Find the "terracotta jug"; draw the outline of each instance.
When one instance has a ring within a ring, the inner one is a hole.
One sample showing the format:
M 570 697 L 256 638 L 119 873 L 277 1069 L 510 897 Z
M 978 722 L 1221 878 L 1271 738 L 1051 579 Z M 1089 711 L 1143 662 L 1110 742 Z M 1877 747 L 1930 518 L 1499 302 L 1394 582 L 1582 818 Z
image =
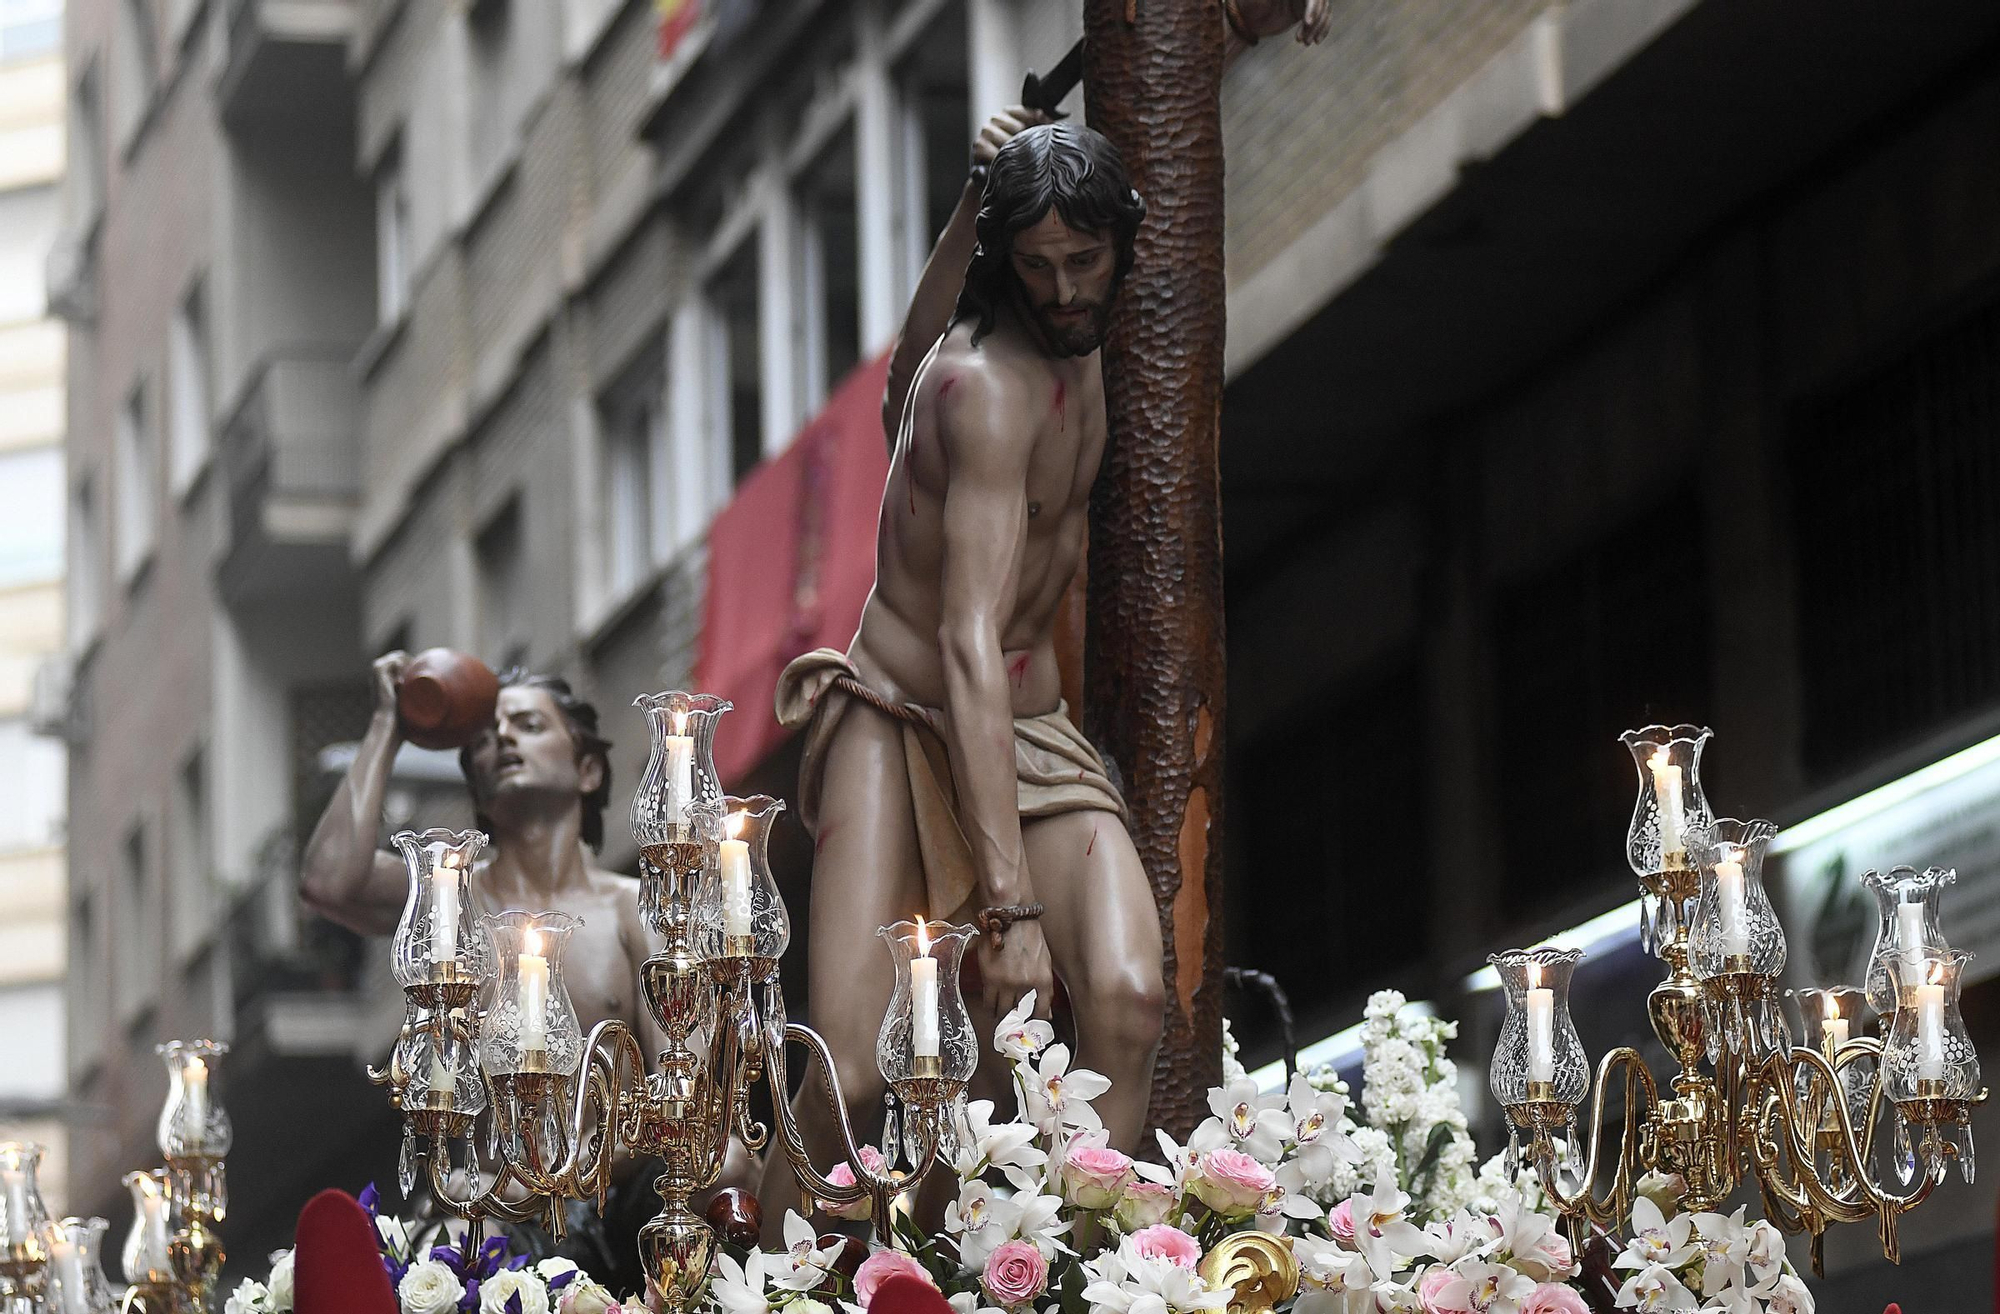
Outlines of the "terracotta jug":
M 398 715 L 404 737 L 419 747 L 430 749 L 463 748 L 493 721 L 499 686 L 496 674 L 476 657 L 442 647 L 421 651 L 407 663 L 398 688 Z

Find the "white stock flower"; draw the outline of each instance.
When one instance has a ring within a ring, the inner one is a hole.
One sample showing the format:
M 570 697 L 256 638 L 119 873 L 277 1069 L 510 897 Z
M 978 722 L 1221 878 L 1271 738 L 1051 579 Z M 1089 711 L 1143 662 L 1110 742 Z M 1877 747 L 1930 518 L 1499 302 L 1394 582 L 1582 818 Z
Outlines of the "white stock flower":
M 795 1211 L 787 1209 L 782 1230 L 786 1246 L 784 1252 L 768 1253 L 765 1258 L 771 1286 L 783 1291 L 802 1292 L 814 1289 L 823 1283 L 838 1257 L 839 1244 L 821 1249 L 813 1227 Z
M 268 1286 L 268 1308 L 276 1314 L 286 1314 L 294 1308 L 294 1281 L 295 1255 L 293 1250 L 287 1249 L 273 1254 L 271 1258 L 272 1265 Z
M 1615 1268 L 1640 1270 L 1655 1266 L 1676 1270 L 1694 1256 L 1696 1250 L 1689 1243 L 1694 1220 L 1687 1214 L 1678 1214 L 1669 1222 L 1651 1199 L 1641 1196 L 1634 1199 L 1630 1219 L 1631 1238 L 1623 1251 L 1612 1263 Z
M 479 1314 L 508 1314 L 508 1301 L 515 1296 L 519 1296 L 519 1314 L 551 1314 L 547 1286 L 535 1273 L 525 1270 L 503 1270 L 480 1282 Z
M 465 1292 L 464 1285 L 451 1268 L 438 1261 L 425 1259 L 411 1265 L 398 1283 L 397 1292 L 403 1314 L 449 1314 L 456 1309 Z
M 264 1284 L 245 1278 L 225 1302 L 224 1314 L 264 1314 L 268 1309 L 268 1290 Z
M 1285 1096 L 1261 1094 L 1256 1083 L 1246 1077 L 1209 1091 L 1207 1104 L 1235 1146 L 1268 1166 L 1275 1166 L 1283 1156 L 1285 1142 L 1292 1128 L 1285 1110 Z
M 770 1305 L 767 1297 L 764 1272 L 765 1255 L 760 1251 L 752 1250 L 741 1265 L 728 1253 L 718 1248 L 714 1255 L 714 1268 L 709 1291 L 716 1304 L 727 1314 L 769 1314 Z
M 1037 997 L 1032 989 L 1020 999 L 1014 1008 L 1001 1019 L 994 1032 L 994 1048 L 1014 1063 L 1028 1065 L 1053 1042 L 1054 1030 L 1049 1022 L 1032 1016 Z
M 1045 1135 L 1061 1137 L 1072 1131 L 1096 1131 L 1102 1126 L 1101 1119 L 1088 1102 L 1111 1088 L 1108 1078 L 1085 1068 L 1069 1069 L 1071 1054 L 1066 1044 L 1056 1043 L 1049 1046 L 1035 1065 L 1024 1064 L 1019 1071 L 1022 1116 Z
M 1621 1286 L 1614 1303 L 1620 1308 L 1631 1308 L 1646 1314 L 1655 1314 L 1659 1311 L 1696 1310 L 1698 1301 L 1671 1271 L 1659 1264 L 1651 1264 L 1633 1275 Z

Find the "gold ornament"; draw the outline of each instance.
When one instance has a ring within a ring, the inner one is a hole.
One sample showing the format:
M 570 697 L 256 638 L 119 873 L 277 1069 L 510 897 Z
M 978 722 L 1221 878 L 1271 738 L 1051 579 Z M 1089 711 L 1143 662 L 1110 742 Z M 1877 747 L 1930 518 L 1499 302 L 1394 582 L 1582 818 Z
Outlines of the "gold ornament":
M 1197 1270 L 1210 1288 L 1230 1287 L 1234 1289 L 1226 1314 L 1269 1314 L 1278 1305 L 1292 1298 L 1299 1288 L 1300 1270 L 1288 1239 L 1259 1232 L 1243 1232 L 1226 1236 L 1207 1252 Z

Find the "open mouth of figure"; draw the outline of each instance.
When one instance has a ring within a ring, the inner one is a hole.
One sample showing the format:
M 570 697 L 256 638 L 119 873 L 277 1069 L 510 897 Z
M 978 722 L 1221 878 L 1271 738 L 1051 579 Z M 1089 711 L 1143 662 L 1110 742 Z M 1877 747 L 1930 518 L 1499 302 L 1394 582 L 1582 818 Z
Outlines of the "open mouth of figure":
M 503 753 L 496 759 L 495 770 L 496 775 L 504 774 L 511 770 L 524 766 L 524 760 L 520 755 L 513 753 Z

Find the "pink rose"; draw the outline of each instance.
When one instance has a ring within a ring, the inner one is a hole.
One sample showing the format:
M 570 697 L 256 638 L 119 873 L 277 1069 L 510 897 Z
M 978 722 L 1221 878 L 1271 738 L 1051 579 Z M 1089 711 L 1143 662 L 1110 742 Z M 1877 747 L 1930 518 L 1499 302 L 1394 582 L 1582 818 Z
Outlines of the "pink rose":
M 819 1201 L 819 1206 L 827 1213 L 835 1217 L 854 1220 L 870 1219 L 872 1212 L 872 1200 L 865 1194 L 849 1204 L 838 1205 L 827 1201 Z M 844 1161 L 827 1173 L 827 1181 L 834 1186 L 847 1187 L 857 1184 L 857 1176 L 851 1164 Z M 861 1151 L 862 1166 L 870 1173 L 879 1176 L 886 1172 L 887 1166 L 879 1151 L 871 1146 L 862 1146 Z
M 927 1270 L 913 1257 L 903 1252 L 891 1249 L 883 1249 L 875 1252 L 862 1262 L 854 1277 L 855 1300 L 863 1309 L 867 1308 L 881 1284 L 892 1276 L 904 1275 L 914 1277 L 935 1288 L 936 1284 Z
M 1461 1314 L 1469 1309 L 1470 1285 L 1447 1267 L 1435 1267 L 1422 1277 L 1418 1290 L 1419 1303 L 1426 1314 Z
M 1130 1239 L 1136 1253 L 1145 1259 L 1164 1260 L 1184 1269 L 1195 1269 L 1201 1258 L 1201 1248 L 1195 1238 L 1177 1228 L 1164 1224 L 1157 1224 L 1142 1229 L 1133 1234 Z
M 1536 1286 L 1521 1305 L 1521 1314 L 1590 1314 L 1588 1304 L 1575 1289 L 1566 1285 L 1551 1283 L 1541 1283 Z
M 1193 1192 L 1207 1206 L 1220 1214 L 1239 1217 L 1255 1212 L 1277 1185 L 1271 1171 L 1250 1155 L 1233 1149 L 1220 1149 L 1201 1157 L 1197 1176 L 1192 1183 Z
M 1574 1272 L 1573 1252 L 1568 1240 L 1558 1232 L 1552 1231 L 1545 1235 L 1530 1255 L 1517 1257 L 1540 1262 L 1555 1276 Z M 1566 1286 L 1551 1289 L 1569 1290 Z
M 1061 1169 L 1062 1194 L 1076 1207 L 1091 1210 L 1103 1210 L 1115 1206 L 1125 1187 L 1135 1179 L 1134 1162 L 1123 1153 L 1103 1145 L 1081 1144 L 1071 1146 Z
M 1127 1183 L 1115 1207 L 1114 1213 L 1120 1227 L 1129 1234 L 1166 1221 L 1174 1211 L 1177 1203 L 1173 1189 L 1163 1184 L 1135 1180 Z
M 1355 1240 L 1355 1229 L 1351 1199 L 1339 1203 L 1328 1213 L 1328 1223 L 1331 1234 L 1336 1241 L 1351 1247 Z
M 1046 1290 L 1049 1264 L 1034 1243 L 1016 1239 L 1001 1243 L 989 1256 L 981 1277 L 982 1286 L 997 1305 L 1010 1308 L 1027 1304 Z

